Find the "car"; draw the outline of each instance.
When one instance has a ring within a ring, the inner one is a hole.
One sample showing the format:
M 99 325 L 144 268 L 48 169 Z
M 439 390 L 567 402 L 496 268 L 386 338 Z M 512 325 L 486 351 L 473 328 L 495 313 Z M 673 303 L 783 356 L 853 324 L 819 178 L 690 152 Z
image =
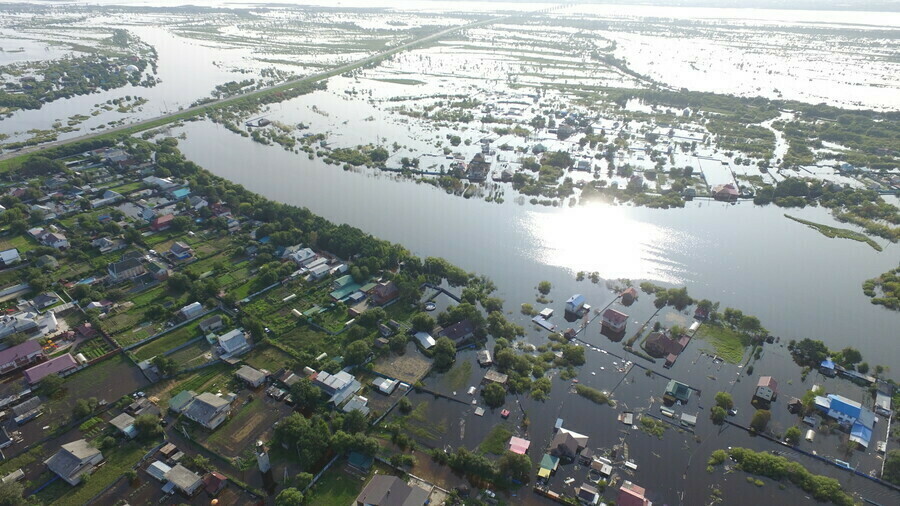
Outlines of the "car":
M 737 408 L 733 408 L 729 410 L 728 413 L 731 416 L 736 416 L 738 412 Z

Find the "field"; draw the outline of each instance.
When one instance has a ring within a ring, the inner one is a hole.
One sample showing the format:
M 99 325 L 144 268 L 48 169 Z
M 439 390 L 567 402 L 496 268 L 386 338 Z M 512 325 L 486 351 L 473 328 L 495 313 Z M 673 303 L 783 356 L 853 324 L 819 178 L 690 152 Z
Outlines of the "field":
M 695 336 L 707 342 L 713 348 L 703 350 L 712 354 L 716 354 L 728 362 L 736 364 L 741 362 L 744 354 L 745 348 L 749 346 L 750 342 L 747 336 L 724 326 L 708 324 L 705 324 L 700 326 Z
M 430 369 L 432 364 L 431 360 L 419 353 L 413 343 L 408 343 L 406 353 L 402 355 L 389 354 L 380 358 L 374 362 L 373 370 L 382 374 L 398 379 L 411 385 L 422 379 L 426 375 Z M 464 380 L 468 378 L 467 373 Z
M 258 369 L 266 369 L 272 373 L 294 361 L 292 357 L 279 349 L 272 346 L 257 346 L 249 353 L 241 358 L 249 365 Z
M 310 490 L 306 497 L 306 503 L 324 506 L 345 506 L 353 503 L 372 473 L 365 477 L 360 476 L 346 472 L 342 463 L 337 463 L 327 471 L 323 475 Z M 385 474 L 391 473 L 380 470 Z
M 184 369 L 200 365 L 208 361 L 212 358 L 210 344 L 205 340 L 200 340 L 168 356 L 179 366 L 179 369 Z

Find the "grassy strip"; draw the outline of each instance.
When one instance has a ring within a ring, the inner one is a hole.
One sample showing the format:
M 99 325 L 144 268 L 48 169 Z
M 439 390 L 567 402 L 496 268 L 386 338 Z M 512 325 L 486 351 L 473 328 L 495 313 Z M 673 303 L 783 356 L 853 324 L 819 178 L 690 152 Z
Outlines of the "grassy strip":
M 803 224 L 818 231 L 827 237 L 832 238 L 838 238 L 849 239 L 869 244 L 874 249 L 879 252 L 883 250 L 882 246 L 869 237 L 862 233 L 846 229 L 829 226 L 805 220 L 786 214 L 784 214 L 785 217 L 792 220 Z
M 767 477 L 779 481 L 786 478 L 806 492 L 811 494 L 818 501 L 828 501 L 841 506 L 851 506 L 857 504 L 851 496 L 844 492 L 840 484 L 836 479 L 820 475 L 814 475 L 798 462 L 790 461 L 782 456 L 778 456 L 763 452 L 757 452 L 743 448 L 738 447 L 727 450 L 729 454 L 738 464 L 738 468 L 748 473 Z
M 577 394 L 597 404 L 603 405 L 604 404 L 608 404 L 613 407 L 615 407 L 615 402 L 606 394 L 596 389 L 583 385 L 579 384 L 574 387 Z
M 194 338 L 198 337 L 202 334 L 199 329 L 199 323 L 213 315 L 208 315 L 189 324 L 169 332 L 145 345 L 137 349 L 134 353 L 138 360 L 146 360 L 161 354 Z

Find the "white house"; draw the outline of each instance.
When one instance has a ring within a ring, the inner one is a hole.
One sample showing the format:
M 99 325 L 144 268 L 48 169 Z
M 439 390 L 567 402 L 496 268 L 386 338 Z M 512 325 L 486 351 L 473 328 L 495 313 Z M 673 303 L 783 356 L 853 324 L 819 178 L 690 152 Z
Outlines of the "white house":
M 19 263 L 21 260 L 20 254 L 16 248 L 8 249 L 9 250 L 0 251 L 0 262 L 4 267 L 13 265 Z
M 300 266 L 305 266 L 315 260 L 317 256 L 315 252 L 309 248 L 304 248 L 295 251 L 289 254 L 289 258 L 293 261 Z
M 250 344 L 248 343 L 246 333 L 241 329 L 235 329 L 217 338 L 218 344 L 221 350 L 220 356 L 229 357 L 236 356 L 250 350 Z
M 72 486 L 78 485 L 82 480 L 82 476 L 91 474 L 104 459 L 100 450 L 91 445 L 86 440 L 83 439 L 64 444 L 58 452 L 44 462 L 50 470 Z
M 767 401 L 773 401 L 777 395 L 777 382 L 770 376 L 761 376 L 759 379 L 755 394 L 755 397 Z

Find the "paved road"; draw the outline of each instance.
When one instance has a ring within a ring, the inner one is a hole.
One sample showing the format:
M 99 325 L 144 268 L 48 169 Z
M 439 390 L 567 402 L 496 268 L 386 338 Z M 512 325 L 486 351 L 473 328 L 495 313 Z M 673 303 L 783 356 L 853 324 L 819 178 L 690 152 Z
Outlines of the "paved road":
M 176 111 L 156 117 L 107 129 L 102 131 L 71 138 L 28 147 L 15 151 L 0 154 L 0 160 L 8 159 L 54 147 L 87 140 L 95 137 L 138 127 L 186 113 L 195 112 L 224 105 L 230 102 L 252 96 L 263 94 L 274 89 L 287 88 L 304 82 L 314 82 L 331 77 L 382 59 L 393 54 L 405 51 L 423 43 L 433 41 L 455 32 L 473 27 L 492 24 L 507 17 L 496 17 L 450 28 L 422 37 L 383 52 L 321 72 L 313 74 L 275 85 L 246 93 L 213 101 L 205 104 Z

